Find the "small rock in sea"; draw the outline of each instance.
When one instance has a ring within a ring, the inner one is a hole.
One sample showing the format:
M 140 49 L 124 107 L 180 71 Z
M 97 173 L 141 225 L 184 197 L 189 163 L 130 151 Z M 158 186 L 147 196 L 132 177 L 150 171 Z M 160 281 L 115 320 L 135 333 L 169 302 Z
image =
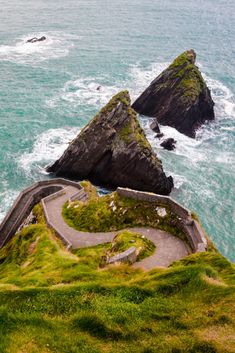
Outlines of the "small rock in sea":
M 159 126 L 157 121 L 156 120 L 154 121 L 150 124 L 150 128 L 155 132 L 159 134 L 160 132 L 161 134 Z
M 31 38 L 32 39 L 27 40 L 27 43 L 34 43 L 44 41 L 47 39 L 45 38 L 47 37 L 43 36 L 39 38 L 35 37 Z
M 159 139 L 163 137 L 165 135 L 162 133 L 157 133 L 155 136 L 155 138 L 159 138 Z
M 172 138 L 169 138 L 165 140 L 159 145 L 161 146 L 165 149 L 169 150 L 173 150 L 175 149 L 175 145 L 177 141 Z

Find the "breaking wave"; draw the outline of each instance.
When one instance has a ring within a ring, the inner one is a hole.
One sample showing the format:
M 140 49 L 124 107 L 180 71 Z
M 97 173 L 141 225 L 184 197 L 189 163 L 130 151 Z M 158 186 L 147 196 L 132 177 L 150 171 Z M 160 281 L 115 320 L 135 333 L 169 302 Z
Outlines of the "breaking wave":
M 103 84 L 103 78 L 95 78 L 88 77 L 86 78 L 82 78 L 68 81 L 62 89 L 58 96 L 57 96 L 46 102 L 51 108 L 58 104 L 61 100 L 69 103 L 75 106 L 82 105 L 91 105 L 99 108 L 107 103 L 112 96 L 117 93 L 119 89 L 117 86 L 107 85 Z
M 8 61 L 20 64 L 32 64 L 46 60 L 59 58 L 64 57 L 68 55 L 70 50 L 74 45 L 73 40 L 79 37 L 75 36 L 61 32 L 47 32 L 45 33 L 31 33 L 20 38 L 18 40 L 16 43 L 9 45 L 0 45 L 0 61 Z M 38 38 L 42 36 L 46 36 L 46 40 L 42 42 L 31 43 L 27 43 L 28 38 L 29 39 L 34 37 Z
M 80 129 L 68 127 L 69 128 L 51 129 L 45 132 L 38 136 L 33 146 L 32 152 L 25 153 L 20 157 L 18 163 L 19 167 L 25 170 L 26 175 L 30 175 L 33 173 L 47 174 L 45 171 L 45 166 L 46 166 L 60 157 L 68 146 L 69 142 L 79 133 Z

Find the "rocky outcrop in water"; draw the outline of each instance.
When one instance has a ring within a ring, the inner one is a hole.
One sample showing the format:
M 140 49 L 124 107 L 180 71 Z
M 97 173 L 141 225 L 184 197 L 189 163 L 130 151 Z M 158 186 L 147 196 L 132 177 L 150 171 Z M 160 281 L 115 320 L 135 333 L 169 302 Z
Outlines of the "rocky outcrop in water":
M 136 113 L 130 106 L 130 97 L 128 91 L 123 91 L 112 98 L 110 102 L 99 112 L 71 143 L 60 159 L 56 161 L 53 165 L 47 168 L 47 171 L 57 175 L 75 178 L 79 180 L 88 179 L 102 184 L 116 187 L 120 186 L 163 194 L 169 194 L 173 186 L 173 181 L 172 177 L 166 177 L 162 167 L 161 161 L 157 158 L 145 136 L 143 131 L 139 124 Z
M 160 134 L 161 133 L 158 122 L 157 121 L 156 119 L 155 121 L 154 121 L 150 124 L 150 128 L 155 132 L 158 134 Z
M 165 149 L 167 150 L 171 150 L 170 151 L 175 149 L 175 145 L 177 141 L 172 138 L 167 138 L 167 139 L 163 141 L 160 145 L 161 146 Z
M 39 38 L 35 37 L 31 38 L 32 39 L 27 40 L 27 43 L 32 43 L 41 42 L 46 40 L 46 38 L 47 37 L 43 36 Z
M 154 137 L 160 139 L 164 136 L 164 134 L 160 132 L 161 133 L 157 133 Z
M 196 54 L 193 50 L 189 50 L 180 55 L 169 67 L 158 76 L 133 104 L 133 108 L 137 112 L 146 116 L 155 117 L 160 124 L 174 127 L 180 132 L 190 137 L 195 137 L 195 132 L 205 121 L 214 119 L 214 104 L 209 90 L 198 68 L 195 64 L 196 58 Z

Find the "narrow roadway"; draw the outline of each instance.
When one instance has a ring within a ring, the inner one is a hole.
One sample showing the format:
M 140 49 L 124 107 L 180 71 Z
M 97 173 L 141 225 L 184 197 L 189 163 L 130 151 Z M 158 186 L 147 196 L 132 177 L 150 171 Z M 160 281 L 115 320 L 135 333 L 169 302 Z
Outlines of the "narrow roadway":
M 107 232 L 99 232 L 95 233 L 78 231 L 70 227 L 64 220 L 62 214 L 62 208 L 66 201 L 68 201 L 73 195 L 77 193 L 77 189 L 73 186 L 69 186 L 64 189 L 64 194 L 57 197 L 58 198 L 51 199 L 45 202 L 46 211 L 49 218 L 55 226 L 70 242 L 74 249 L 79 248 L 93 246 L 113 241 L 114 237 L 121 231 Z M 143 235 L 154 243 L 156 247 L 156 249 L 153 255 L 138 262 L 133 265 L 136 268 L 143 268 L 147 271 L 156 267 L 168 267 L 171 263 L 188 255 L 189 251 L 185 242 L 169 233 L 152 228 L 136 227 L 134 228 L 128 229 Z

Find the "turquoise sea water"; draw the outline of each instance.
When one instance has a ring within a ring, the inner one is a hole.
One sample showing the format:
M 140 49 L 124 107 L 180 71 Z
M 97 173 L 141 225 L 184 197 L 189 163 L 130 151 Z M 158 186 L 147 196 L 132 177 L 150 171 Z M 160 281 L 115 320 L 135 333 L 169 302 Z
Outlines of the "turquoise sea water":
M 235 262 L 234 227 L 234 208 L 235 204 L 234 187 L 235 161 L 235 64 L 235 0 L 128 0 L 62 0 L 33 0 L 10 1 L 2 0 L 0 18 L 0 146 L 0 218 L 1 220 L 20 190 L 36 180 L 48 178 L 43 167 L 61 155 L 67 144 L 112 95 L 122 89 L 129 89 L 133 100 L 178 54 L 187 49 L 194 48 L 198 55 L 198 64 L 212 92 L 216 105 L 216 119 L 214 123 L 203 127 L 198 133 L 195 141 L 168 127 L 161 128 L 166 136 L 174 137 L 178 140 L 176 152 L 162 151 L 148 125 L 148 120 L 142 117 L 141 121 L 154 148 L 162 160 L 166 173 L 174 176 L 175 186 L 172 196 L 199 214 L 205 228 L 221 252 Z M 27 38 L 45 35 L 48 41 L 35 44 L 24 44 Z M 101 84 L 101 91 L 95 90 Z

